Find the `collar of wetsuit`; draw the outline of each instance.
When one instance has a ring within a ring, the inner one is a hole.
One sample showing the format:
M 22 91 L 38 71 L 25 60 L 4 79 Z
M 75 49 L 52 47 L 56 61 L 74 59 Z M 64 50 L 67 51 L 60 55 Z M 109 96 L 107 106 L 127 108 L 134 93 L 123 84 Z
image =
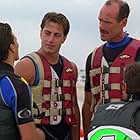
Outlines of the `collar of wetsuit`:
M 121 41 L 117 42 L 110 42 L 108 41 L 105 45 L 106 47 L 111 48 L 120 48 L 125 46 L 129 43 L 130 39 L 130 38 L 128 35 L 130 34 L 126 34 L 125 36 Z

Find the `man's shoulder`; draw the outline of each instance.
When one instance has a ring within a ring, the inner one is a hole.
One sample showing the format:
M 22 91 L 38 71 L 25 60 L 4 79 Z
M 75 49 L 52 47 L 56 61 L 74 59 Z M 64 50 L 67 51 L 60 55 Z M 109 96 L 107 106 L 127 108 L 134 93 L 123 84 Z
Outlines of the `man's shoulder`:
M 20 58 L 20 61 L 19 59 L 15 65 L 15 67 L 18 65 L 20 65 L 21 67 L 24 66 L 22 67 L 26 66 L 31 65 L 29 64 L 33 63 L 34 59 L 33 61 L 33 58 L 38 59 L 36 56 L 38 55 L 34 52 L 27 54 Z M 35 56 L 35 54 L 36 54 L 36 55 Z
M 71 64 L 73 68 L 74 67 L 77 67 L 76 63 L 71 60 L 68 58 L 64 56 L 60 55 L 60 59 L 63 59 L 61 60 Z
M 89 57 L 92 53 L 93 55 L 97 50 L 101 50 L 102 52 L 102 50 L 105 45 L 105 44 L 106 43 L 102 44 L 96 47 L 92 50 L 93 51 L 89 53 Z
M 139 48 L 140 46 L 140 40 L 132 37 L 130 37 L 129 45 L 135 46 Z
M 25 85 L 28 85 L 26 81 L 21 77 L 15 74 L 16 73 L 8 72 L 2 72 L 4 73 L 0 72 L 0 78 L 2 86 L 4 84 L 8 87 L 6 88 L 11 87 L 13 88 L 13 85 L 15 89 L 17 89 L 24 90 L 26 86 Z M 24 86 L 24 89 L 23 87 Z
M 20 78 L 19 77 L 19 76 L 12 72 L 8 71 L 1 71 L 0 74 L 0 79 L 7 79 L 7 78 L 11 80 L 16 79 Z

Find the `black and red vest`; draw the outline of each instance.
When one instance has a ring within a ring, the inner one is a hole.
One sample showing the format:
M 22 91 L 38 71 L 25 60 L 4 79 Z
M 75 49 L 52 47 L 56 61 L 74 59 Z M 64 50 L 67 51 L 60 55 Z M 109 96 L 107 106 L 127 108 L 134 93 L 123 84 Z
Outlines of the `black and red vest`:
M 104 57 L 103 52 L 103 46 L 100 47 L 96 49 L 95 50 L 92 55 L 91 64 L 90 78 L 91 86 L 91 91 L 95 96 L 97 102 L 96 103 L 100 100 L 98 99 L 112 99 L 114 98 L 123 99 L 123 91 L 124 79 L 123 81 L 124 72 L 126 65 L 127 65 L 134 62 L 137 52 L 140 47 L 140 41 L 134 39 L 129 44 L 120 54 L 112 63 L 113 64 L 109 65 L 108 64 Z

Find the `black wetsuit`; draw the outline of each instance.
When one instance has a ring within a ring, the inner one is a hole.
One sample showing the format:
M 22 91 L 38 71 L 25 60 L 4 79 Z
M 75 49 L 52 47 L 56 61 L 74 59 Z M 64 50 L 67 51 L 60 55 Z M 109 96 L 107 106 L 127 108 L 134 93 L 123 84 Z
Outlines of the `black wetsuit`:
M 20 140 L 20 136 L 18 128 L 18 125 L 21 125 L 33 121 L 32 117 L 31 108 L 31 96 L 29 87 L 22 78 L 14 74 L 14 70 L 12 66 L 6 63 L 0 62 L 0 140 Z
M 140 115 L 140 97 L 138 100 L 126 101 L 117 102 L 104 104 L 105 105 L 99 105 L 94 115 L 94 117 L 92 121 L 91 120 L 91 124 L 89 132 L 100 126 L 118 126 L 130 129 L 137 133 L 140 137 L 140 123 L 139 119 Z

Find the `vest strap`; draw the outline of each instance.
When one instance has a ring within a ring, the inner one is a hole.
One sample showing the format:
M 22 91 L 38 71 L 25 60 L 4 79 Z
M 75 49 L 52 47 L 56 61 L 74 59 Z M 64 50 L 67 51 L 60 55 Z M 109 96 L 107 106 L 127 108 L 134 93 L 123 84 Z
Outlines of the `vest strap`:
M 54 79 L 51 81 L 45 80 L 41 80 L 39 81 L 39 85 L 45 85 L 43 86 L 48 88 L 53 87 L 63 87 L 61 86 L 65 87 L 69 87 L 74 86 L 74 82 L 76 82 L 74 80 L 70 81 L 71 80 L 64 80 Z
M 93 88 L 91 90 L 94 95 L 99 93 L 100 92 L 107 90 L 120 90 L 120 83 L 114 83 L 110 84 L 103 84 L 103 87 L 100 85 Z
M 40 79 L 44 79 L 44 70 L 42 62 L 40 57 L 34 52 L 31 52 L 33 53 L 26 55 L 29 57 L 33 60 L 35 61 L 35 62 L 38 66 L 39 67 Z
M 67 108 L 64 110 L 65 109 L 60 109 L 50 108 L 50 110 L 46 110 L 45 108 L 45 116 L 54 116 L 61 115 L 59 116 L 66 115 L 71 115 L 72 113 L 72 112 L 71 108 Z
M 49 100 L 54 101 L 58 101 L 71 100 L 71 95 L 67 93 L 63 94 L 56 94 L 52 95 L 48 94 L 47 95 L 43 95 L 44 100 L 47 101 L 51 101 Z
M 112 67 L 102 66 L 104 67 L 94 69 L 90 71 L 90 76 L 94 76 L 98 74 L 112 73 L 120 73 L 120 67 Z

